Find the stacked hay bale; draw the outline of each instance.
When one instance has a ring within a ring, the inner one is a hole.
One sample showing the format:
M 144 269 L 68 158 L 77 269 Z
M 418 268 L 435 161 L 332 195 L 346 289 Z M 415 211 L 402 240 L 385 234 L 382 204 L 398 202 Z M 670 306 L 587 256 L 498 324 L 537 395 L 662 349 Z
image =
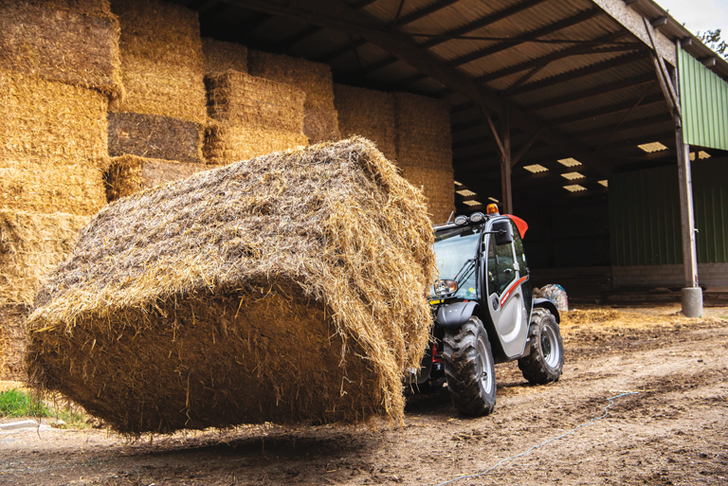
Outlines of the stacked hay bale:
M 0 3 L 0 119 L 4 120 L 0 128 L 0 331 L 4 345 L 1 373 L 11 378 L 17 378 L 20 370 L 19 356 L 24 346 L 21 329 L 25 306 L 31 303 L 41 276 L 65 257 L 77 232 L 89 218 L 106 204 L 102 174 L 108 163 L 106 114 L 109 100 L 121 96 L 118 43 L 119 27 L 107 0 L 36 0 Z
M 340 135 L 338 123 L 338 115 L 334 105 L 333 81 L 330 67 L 326 64 L 311 62 L 304 59 L 273 54 L 250 49 L 248 61 L 249 73 L 252 75 L 295 86 L 304 91 L 306 95 L 305 106 L 304 133 L 312 144 L 324 141 L 334 141 L 340 139 Z
M 96 217 L 74 249 L 72 257 L 59 267 L 37 298 L 38 305 L 30 319 L 31 338 L 27 360 L 34 384 L 64 393 L 122 433 L 163 432 L 269 421 L 281 423 L 357 422 L 381 413 L 402 420 L 404 404 L 401 379 L 406 369 L 417 366 L 429 337 L 431 319 L 426 294 L 435 273 L 431 229 L 421 193 L 397 174 L 397 170 L 368 140 L 352 139 L 266 155 L 200 174 L 116 201 Z
M 397 158 L 403 176 L 422 189 L 428 200 L 428 207 L 434 223 L 444 223 L 454 209 L 454 179 L 452 163 L 451 135 L 449 109 L 441 102 L 431 98 L 405 93 L 395 93 L 396 140 Z
M 208 114 L 214 121 L 209 124 L 205 146 L 205 155 L 210 162 L 216 164 L 225 164 L 273 152 L 308 144 L 308 140 L 304 133 L 304 102 L 306 95 L 302 90 L 294 86 L 265 79 L 234 71 L 228 71 L 222 74 L 215 74 L 205 77 L 208 95 Z
M 396 160 L 396 137 L 395 104 L 394 95 L 388 93 L 343 85 L 335 84 L 335 105 L 338 112 L 339 127 L 342 137 L 346 138 L 356 135 L 364 137 L 374 142 L 382 153 L 390 160 Z
M 396 158 L 402 174 L 408 181 L 421 188 L 428 200 L 428 206 L 434 224 L 445 222 L 454 208 L 454 181 L 452 164 L 451 135 L 449 111 L 445 105 L 435 99 L 404 93 L 392 94 L 371 90 L 335 84 L 335 97 L 339 118 L 340 129 L 343 136 L 361 135 L 373 140 L 382 152 L 392 159 Z
M 113 0 L 112 10 L 118 16 L 121 27 L 121 74 L 126 92 L 122 101 L 112 103 L 110 107 L 108 133 L 109 153 L 112 157 L 112 167 L 107 178 L 107 196 L 112 199 L 134 187 L 142 188 L 151 185 L 153 181 L 138 181 L 146 171 L 129 171 L 130 156 L 135 156 L 134 166 L 152 165 L 158 168 L 166 164 L 168 174 L 187 173 L 174 166 L 179 163 L 204 164 L 202 149 L 206 119 L 203 52 L 197 13 L 184 7 L 161 0 Z M 123 174 L 130 174 L 135 180 L 124 181 Z
M 247 47 L 236 43 L 227 42 L 209 38 L 202 38 L 202 44 L 204 60 L 204 70 L 206 75 L 212 75 L 221 74 L 230 71 L 234 71 L 242 73 L 248 73 L 248 52 Z

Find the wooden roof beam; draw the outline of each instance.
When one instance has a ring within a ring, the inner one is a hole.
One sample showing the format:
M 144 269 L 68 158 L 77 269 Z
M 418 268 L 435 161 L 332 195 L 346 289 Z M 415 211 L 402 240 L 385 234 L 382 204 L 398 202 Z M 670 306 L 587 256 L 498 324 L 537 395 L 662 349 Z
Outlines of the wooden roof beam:
M 634 87 L 653 82 L 655 81 L 655 77 L 653 73 L 648 73 L 617 82 L 600 86 L 561 97 L 551 99 L 525 106 L 524 108 L 529 111 L 537 111 L 564 105 L 596 97 L 613 93 L 617 91 Z
M 505 19 L 542 3 L 547 0 L 526 0 L 519 3 L 472 22 L 463 26 L 452 29 L 441 34 L 442 37 L 433 38 L 417 45 L 422 49 L 429 49 L 448 41 L 450 38 L 464 35 L 468 33 L 494 23 Z M 366 70 L 365 75 L 399 61 L 398 57 L 394 56 L 390 57 L 376 63 Z
M 618 113 L 632 109 L 638 99 L 636 99 L 604 107 L 578 113 L 550 120 L 550 123 L 554 125 L 561 125 Z M 661 93 L 647 96 L 641 101 L 640 106 L 641 107 L 665 102 L 664 96 Z
M 412 23 L 458 2 L 460 0 L 441 0 L 429 6 L 418 10 L 407 15 L 399 19 L 397 26 L 399 28 Z M 350 43 L 317 60 L 319 62 L 329 62 L 351 51 L 368 43 L 366 39 L 361 38 Z

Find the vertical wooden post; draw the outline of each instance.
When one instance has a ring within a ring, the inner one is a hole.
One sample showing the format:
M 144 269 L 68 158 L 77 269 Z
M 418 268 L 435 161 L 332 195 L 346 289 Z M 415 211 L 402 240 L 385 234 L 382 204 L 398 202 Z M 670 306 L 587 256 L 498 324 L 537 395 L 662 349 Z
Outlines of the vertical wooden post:
M 501 119 L 501 137 L 503 146 L 503 150 L 501 154 L 501 181 L 502 189 L 501 214 L 513 214 L 511 174 L 512 170 L 511 157 L 510 117 L 510 111 L 507 103 L 504 103 Z
M 691 162 L 689 156 L 689 145 L 684 143 L 682 126 L 676 126 L 676 139 L 678 163 L 678 172 L 682 235 L 682 242 L 684 262 L 684 275 L 685 287 L 697 287 L 699 283 L 696 251 L 695 230 L 692 187 L 691 166 Z
M 678 163 L 678 174 L 681 220 L 685 288 L 681 292 L 683 314 L 689 317 L 702 317 L 703 309 L 703 302 L 702 291 L 699 286 L 697 257 L 696 250 L 694 212 L 692 187 L 691 164 L 689 156 L 689 146 L 684 140 L 682 115 L 685 111 L 681 105 L 678 66 L 675 70 L 672 82 L 676 96 L 676 102 L 677 108 L 673 114 L 675 123 L 676 143 Z M 676 48 L 680 50 L 680 43 L 678 39 Z

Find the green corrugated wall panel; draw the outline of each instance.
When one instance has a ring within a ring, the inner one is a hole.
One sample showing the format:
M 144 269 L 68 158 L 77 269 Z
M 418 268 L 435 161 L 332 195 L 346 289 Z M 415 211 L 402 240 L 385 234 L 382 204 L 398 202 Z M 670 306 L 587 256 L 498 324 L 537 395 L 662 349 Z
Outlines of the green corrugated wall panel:
M 673 208 L 673 203 L 679 198 L 676 168 L 669 167 L 619 174 L 609 178 L 610 241 L 612 250 L 612 265 L 619 266 L 674 264 L 682 262 L 680 228 L 679 206 Z
M 681 264 L 682 258 L 681 227 L 677 167 L 673 166 L 613 175 L 609 180 L 609 203 L 611 259 L 613 266 Z M 692 174 L 694 207 L 696 227 L 699 231 L 696 237 L 698 259 L 699 263 L 728 262 L 728 159 L 716 159 L 694 161 Z
M 683 116 L 684 138 L 686 143 L 709 148 L 728 150 L 728 84 L 698 61 L 683 50 L 678 48 L 678 60 L 680 79 L 680 93 Z
M 696 243 L 699 262 L 728 262 L 728 159 L 712 161 L 697 161 L 693 163 L 693 181 L 696 227 L 698 231 L 696 238 Z

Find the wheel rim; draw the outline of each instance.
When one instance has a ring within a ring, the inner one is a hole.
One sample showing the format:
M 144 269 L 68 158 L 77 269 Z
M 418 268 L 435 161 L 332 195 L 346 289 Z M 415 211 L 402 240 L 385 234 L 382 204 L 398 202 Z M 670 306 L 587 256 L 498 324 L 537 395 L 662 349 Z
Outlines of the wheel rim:
M 490 394 L 493 386 L 493 378 L 488 361 L 489 356 L 486 345 L 482 338 L 479 338 L 477 343 L 478 349 L 478 376 L 486 393 Z
M 543 328 L 541 335 L 541 348 L 544 358 L 545 363 L 551 368 L 555 368 L 558 364 L 560 360 L 560 349 L 558 345 L 556 330 L 550 325 L 546 324 Z

